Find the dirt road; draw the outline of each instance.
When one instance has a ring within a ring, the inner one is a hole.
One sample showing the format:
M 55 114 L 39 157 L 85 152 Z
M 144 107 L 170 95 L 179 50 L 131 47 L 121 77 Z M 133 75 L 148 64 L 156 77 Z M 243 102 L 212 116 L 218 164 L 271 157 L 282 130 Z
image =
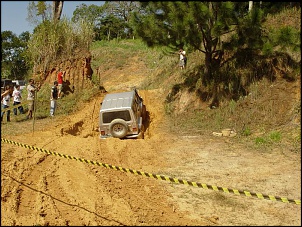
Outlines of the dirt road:
M 301 225 L 301 205 L 291 204 L 218 192 L 141 176 L 66 158 L 2 142 L 1 147 L 1 225 L 143 225 L 265 225 Z M 133 139 L 125 140 L 110 138 L 103 140 L 99 139 L 99 134 L 95 129 L 98 125 L 98 111 L 103 95 L 82 107 L 82 111 L 69 116 L 57 116 L 52 119 L 36 120 L 35 132 L 5 137 L 12 141 L 75 157 L 144 172 L 163 175 L 206 184 L 261 193 L 295 199 L 301 199 L 301 156 L 282 147 L 280 149 L 263 152 L 256 151 L 234 142 L 231 138 L 193 135 L 171 134 L 164 120 L 164 108 L 160 100 L 165 100 L 161 90 L 139 91 L 145 101 L 150 118 L 150 124 L 143 139 L 137 140 Z M 32 121 L 12 122 L 12 127 L 32 127 Z

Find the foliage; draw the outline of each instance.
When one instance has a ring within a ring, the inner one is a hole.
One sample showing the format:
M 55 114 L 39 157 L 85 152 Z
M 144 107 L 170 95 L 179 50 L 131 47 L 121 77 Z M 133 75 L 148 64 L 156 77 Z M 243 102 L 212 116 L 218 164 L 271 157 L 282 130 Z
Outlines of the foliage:
M 205 54 L 205 65 L 201 83 L 206 86 L 211 86 L 211 94 L 214 100 L 217 99 L 217 89 L 219 81 L 219 71 L 221 66 L 225 48 L 229 42 L 225 37 L 233 33 L 237 34 L 239 32 L 236 29 L 240 22 L 247 27 L 251 24 L 246 24 L 243 19 L 245 15 L 236 15 L 235 6 L 234 2 L 178 2 L 148 2 L 143 4 L 145 11 L 143 14 L 135 13 L 132 19 L 133 26 L 136 34 L 144 40 L 148 46 L 166 46 L 170 47 L 172 51 L 181 48 L 191 51 L 198 50 Z M 259 35 L 257 31 L 255 36 Z M 243 42 L 246 41 L 242 38 Z
M 28 6 L 27 9 L 28 13 L 27 20 L 29 22 L 33 25 L 36 26 L 46 21 L 47 20 L 51 20 L 51 16 L 52 14 L 51 9 L 51 5 L 47 4 L 46 5 L 46 1 L 38 1 L 36 4 L 34 1 L 30 1 Z
M 281 133 L 277 131 L 272 131 L 271 133 L 270 131 L 269 138 L 270 140 L 274 142 L 279 142 L 281 139 Z
M 36 27 L 34 33 L 31 38 L 28 42 L 28 46 L 27 55 L 31 61 L 32 65 L 36 67 L 42 65 L 42 70 L 45 70 L 50 67 L 50 64 L 59 60 L 70 58 L 78 51 L 87 51 L 93 39 L 93 33 L 92 26 L 84 21 L 80 21 L 76 24 L 72 22 L 65 18 L 57 22 L 50 21 L 48 20 Z
M 249 127 L 245 127 L 243 131 L 242 130 L 242 135 L 246 136 L 250 136 L 251 134 L 251 129 Z
M 115 38 L 125 38 L 125 34 L 124 31 L 126 26 L 125 22 L 121 19 L 117 18 L 112 15 L 108 15 L 108 16 L 101 20 L 100 23 L 102 25 L 97 31 L 99 40 L 111 40 Z
M 119 30 L 115 33 L 119 33 L 121 37 L 126 38 L 131 38 L 133 35 L 133 29 L 130 22 L 131 17 L 134 12 L 140 12 L 141 8 L 141 6 L 140 2 L 136 1 L 106 1 L 104 5 L 104 9 L 105 17 L 112 16 L 119 19 L 115 21 L 119 23 L 117 24 L 121 24 L 124 26 L 114 26 Z M 102 23 L 100 23 L 100 29 L 102 29 Z
M 258 145 L 258 146 L 267 144 L 268 142 L 265 138 L 261 137 L 257 137 L 256 139 L 255 137 L 255 144 Z
M 266 15 L 269 14 L 277 14 L 284 10 L 284 9 L 289 8 L 297 8 L 301 7 L 300 2 L 296 1 L 298 2 L 270 2 L 262 1 L 260 7 L 264 9 L 263 10 Z
M 24 54 L 27 48 L 27 43 L 30 38 L 30 32 L 24 32 L 18 36 L 17 36 L 10 31 L 2 31 L 1 34 L 1 42 L 2 40 L 1 51 L 2 56 L 1 61 L 1 72 L 5 74 L 7 78 L 14 79 L 24 79 L 26 75 L 29 68 L 26 57 Z
M 99 19 L 102 18 L 103 7 L 101 6 L 97 6 L 93 4 L 88 6 L 87 5 L 82 3 L 81 5 L 77 6 L 74 12 L 73 13 L 72 21 L 76 23 L 77 22 L 81 20 L 84 20 L 96 26 Z
M 276 131 L 272 131 L 267 135 L 262 136 L 264 137 L 256 137 L 255 140 L 255 144 L 259 146 L 267 145 L 270 144 L 279 143 L 281 140 L 281 133 Z
M 275 70 L 278 67 L 275 59 L 280 57 L 281 61 L 288 62 L 290 66 L 288 71 L 286 77 L 293 80 L 296 69 L 300 67 L 288 56 L 283 53 L 277 52 L 278 48 L 291 47 L 296 50 L 300 48 L 300 32 L 284 28 L 280 29 L 273 33 L 262 26 L 267 16 L 257 3 L 249 13 L 246 8 L 247 3 L 231 2 L 149 2 L 141 4 L 144 8 L 145 12 L 140 14 L 136 12 L 133 16 L 132 21 L 136 34 L 141 37 L 148 46 L 168 46 L 173 51 L 179 48 L 183 48 L 187 49 L 189 53 L 196 50 L 205 54 L 204 59 L 200 59 L 200 66 L 204 65 L 203 70 L 186 71 L 186 81 L 182 84 L 192 91 L 196 90 L 200 93 L 200 97 L 207 97 L 206 99 L 211 101 L 210 106 L 218 106 L 224 97 L 236 100 L 240 97 L 248 94 L 246 87 L 254 81 L 258 80 L 265 76 L 276 79 Z M 291 36 L 287 41 L 283 41 L 287 36 Z M 196 81 L 195 86 L 191 83 Z M 196 80 L 197 77 L 201 78 Z
M 139 2 L 129 1 L 107 1 L 101 6 L 81 4 L 76 9 L 73 13 L 72 21 L 76 22 L 80 20 L 84 20 L 92 24 L 95 34 L 95 40 L 111 40 L 115 38 L 129 38 L 133 36 L 132 32 L 133 30 L 130 25 L 129 21 L 133 11 L 139 11 Z

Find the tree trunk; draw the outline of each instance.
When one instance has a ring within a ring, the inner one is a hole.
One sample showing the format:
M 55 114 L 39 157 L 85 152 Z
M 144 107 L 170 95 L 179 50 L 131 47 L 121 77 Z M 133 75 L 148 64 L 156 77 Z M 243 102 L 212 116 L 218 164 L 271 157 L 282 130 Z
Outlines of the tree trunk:
M 212 79 L 212 56 L 211 52 L 206 52 L 205 55 L 205 68 L 204 72 L 206 79 L 207 83 L 208 82 Z
M 249 7 L 248 11 L 250 12 L 252 10 L 253 6 L 253 1 L 249 1 Z
M 63 7 L 63 5 L 64 1 L 53 1 L 53 20 L 55 21 L 59 21 L 62 13 Z
M 110 29 L 109 27 L 107 34 L 107 40 L 110 41 Z
M 215 108 L 219 106 L 219 100 L 218 87 L 220 82 L 218 77 L 217 79 L 217 77 L 219 70 L 220 66 L 220 62 L 221 60 L 219 56 L 218 59 L 216 59 L 212 52 L 206 52 L 205 55 L 205 65 L 204 74 L 205 80 L 204 82 L 208 85 L 206 86 L 210 86 L 210 95 L 211 99 L 210 104 L 209 103 L 210 108 Z

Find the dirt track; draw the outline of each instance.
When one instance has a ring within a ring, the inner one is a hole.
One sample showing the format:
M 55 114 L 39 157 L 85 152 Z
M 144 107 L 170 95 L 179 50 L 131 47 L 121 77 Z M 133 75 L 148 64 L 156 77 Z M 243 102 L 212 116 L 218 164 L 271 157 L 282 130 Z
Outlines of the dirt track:
M 150 225 L 295 225 L 301 225 L 301 205 L 291 204 L 236 195 L 158 180 L 110 169 L 44 153 L 1 142 L 1 225 Z M 103 140 L 99 139 L 97 130 L 99 104 L 104 97 L 100 97 L 83 107 L 82 111 L 68 117 L 58 116 L 51 120 L 37 120 L 34 133 L 5 137 L 11 140 L 62 154 L 145 172 L 164 175 L 176 178 L 225 187 L 296 199 L 301 199 L 301 156 L 282 147 L 278 150 L 263 152 L 252 150 L 235 143 L 230 138 L 207 136 L 208 137 L 173 135 L 169 132 L 163 121 L 163 105 L 159 100 L 165 100 L 160 90 L 138 91 L 144 99 L 150 116 L 150 124 L 143 140 L 122 140 L 111 138 Z M 32 121 L 21 122 L 22 127 L 31 127 Z

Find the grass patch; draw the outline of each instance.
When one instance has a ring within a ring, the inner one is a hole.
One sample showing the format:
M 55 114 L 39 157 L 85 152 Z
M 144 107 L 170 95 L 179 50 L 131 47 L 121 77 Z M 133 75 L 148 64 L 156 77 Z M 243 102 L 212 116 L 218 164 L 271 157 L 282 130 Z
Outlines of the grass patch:
M 273 131 L 269 133 L 269 137 L 270 141 L 275 142 L 280 142 L 281 140 L 281 133 L 276 131 Z
M 255 143 L 257 147 L 272 145 L 272 146 L 280 143 L 282 138 L 282 136 L 280 132 L 276 131 L 272 131 L 267 134 L 261 137 L 256 137 L 255 139 Z

